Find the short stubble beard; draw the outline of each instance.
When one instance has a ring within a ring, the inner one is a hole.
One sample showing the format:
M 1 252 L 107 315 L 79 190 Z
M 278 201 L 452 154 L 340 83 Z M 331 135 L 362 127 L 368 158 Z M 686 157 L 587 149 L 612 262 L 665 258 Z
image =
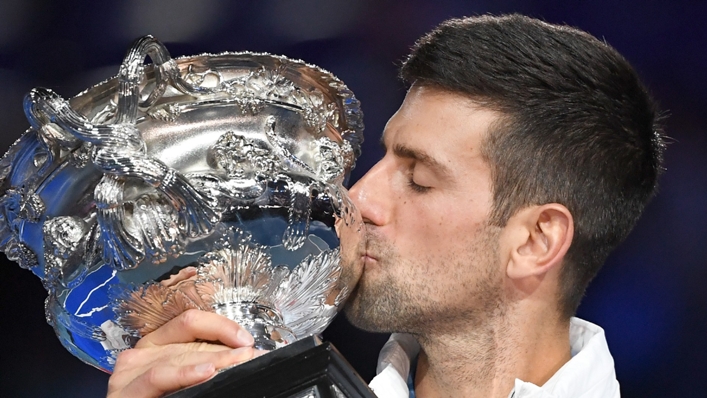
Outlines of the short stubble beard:
M 367 248 L 378 256 L 377 263 L 379 278 L 367 277 L 365 270 L 345 309 L 347 317 L 352 324 L 364 330 L 375 332 L 399 332 L 410 333 L 423 337 L 438 333 L 453 333 L 460 325 L 482 327 L 490 317 L 496 317 L 503 313 L 505 308 L 502 289 L 502 276 L 499 264 L 498 242 L 501 228 L 485 224 L 472 233 L 473 239 L 459 242 L 460 251 L 453 253 L 447 253 L 436 258 L 403 259 L 390 244 L 374 233 L 367 233 Z M 426 269 L 424 273 L 437 272 L 436 267 L 451 267 L 446 270 L 451 279 L 463 284 L 463 298 L 443 300 L 441 305 L 439 299 L 448 294 L 447 287 L 424 281 L 400 277 L 400 270 Z M 469 279 L 469 272 L 475 273 L 477 278 Z

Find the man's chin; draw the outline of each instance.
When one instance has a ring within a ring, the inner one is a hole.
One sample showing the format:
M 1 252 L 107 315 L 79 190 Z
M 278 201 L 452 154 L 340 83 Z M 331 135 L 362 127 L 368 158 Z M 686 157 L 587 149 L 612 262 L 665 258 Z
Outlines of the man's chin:
M 359 329 L 373 333 L 392 333 L 393 331 L 386 327 L 369 314 L 364 311 L 360 311 L 360 309 L 355 309 L 349 304 L 347 304 L 343 311 L 349 323 Z
M 359 283 L 349 297 L 343 310 L 348 321 L 354 326 L 367 332 L 382 333 L 390 333 L 395 332 L 392 328 L 393 324 L 390 313 L 386 311 L 384 306 L 378 301 L 379 296 L 368 289 L 363 289 Z
M 369 331 L 365 326 L 367 322 L 363 322 L 364 318 L 364 314 L 362 310 L 360 301 L 358 296 L 359 290 L 359 285 L 357 285 L 355 289 L 350 294 L 342 311 L 351 325 L 363 330 Z

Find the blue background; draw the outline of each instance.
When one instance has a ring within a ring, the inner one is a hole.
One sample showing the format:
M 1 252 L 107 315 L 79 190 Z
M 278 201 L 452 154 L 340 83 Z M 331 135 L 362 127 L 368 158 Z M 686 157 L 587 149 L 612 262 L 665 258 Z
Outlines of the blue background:
M 381 155 L 377 142 L 386 121 L 401 103 L 406 89 L 396 78 L 396 65 L 418 37 L 448 17 L 490 13 L 518 12 L 582 28 L 613 45 L 632 62 L 669 116 L 665 129 L 672 138 L 666 157 L 666 172 L 661 182 L 661 191 L 625 243 L 612 256 L 590 288 L 579 315 L 605 327 L 624 397 L 705 397 L 707 362 L 707 243 L 705 239 L 707 228 L 707 79 L 703 78 L 707 63 L 707 1 L 604 0 L 524 1 L 499 0 L 495 1 L 268 0 L 250 1 L 203 0 L 141 1 L 39 1 L 3 0 L 0 4 L 0 147 L 7 148 L 28 126 L 21 109 L 22 96 L 33 87 L 48 87 L 67 98 L 114 74 L 132 40 L 148 32 L 166 42 L 173 56 L 210 52 L 250 50 L 270 52 L 300 58 L 330 70 L 344 80 L 361 101 L 365 115 L 367 141 L 353 179 L 360 177 Z M 64 350 L 43 318 L 44 291 L 38 279 L 2 257 L 0 268 L 0 397 L 42 397 L 47 396 L 104 397 L 107 375 L 88 367 Z M 365 334 L 354 329 L 340 316 L 324 336 L 336 345 L 367 380 L 373 376 L 376 355 L 386 336 Z

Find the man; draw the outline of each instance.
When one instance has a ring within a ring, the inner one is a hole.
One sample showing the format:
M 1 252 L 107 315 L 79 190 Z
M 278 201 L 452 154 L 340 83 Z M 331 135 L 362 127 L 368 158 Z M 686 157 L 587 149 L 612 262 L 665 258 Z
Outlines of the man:
M 402 76 L 411 87 L 399 111 L 390 120 L 381 139 L 387 153 L 350 191 L 367 225 L 365 271 L 345 310 L 353 324 L 370 331 L 397 332 L 381 354 L 380 374 L 370 384 L 380 397 L 408 397 L 408 378 L 415 397 L 619 397 L 619 387 L 602 329 L 595 325 L 572 317 L 588 284 L 610 253 L 631 230 L 656 188 L 664 145 L 656 123 L 656 109 L 632 68 L 613 48 L 580 31 L 515 15 L 503 17 L 480 17 L 447 21 L 419 41 L 402 67 Z M 218 368 L 252 358 L 252 338 L 235 324 L 212 313 L 187 312 L 141 340 L 136 349 L 120 354 L 109 386 L 109 396 L 154 396 L 210 378 Z

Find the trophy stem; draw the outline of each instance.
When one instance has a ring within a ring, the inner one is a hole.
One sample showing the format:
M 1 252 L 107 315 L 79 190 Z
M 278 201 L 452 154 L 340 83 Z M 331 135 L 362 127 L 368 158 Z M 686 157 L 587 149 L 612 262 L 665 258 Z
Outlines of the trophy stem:
M 286 345 L 294 341 L 295 337 L 291 330 L 283 325 L 282 318 L 278 312 L 270 307 L 253 302 L 231 302 L 229 303 L 221 303 L 214 306 L 214 311 L 238 323 L 249 332 L 253 335 L 255 342 L 253 348 L 270 351 Z

